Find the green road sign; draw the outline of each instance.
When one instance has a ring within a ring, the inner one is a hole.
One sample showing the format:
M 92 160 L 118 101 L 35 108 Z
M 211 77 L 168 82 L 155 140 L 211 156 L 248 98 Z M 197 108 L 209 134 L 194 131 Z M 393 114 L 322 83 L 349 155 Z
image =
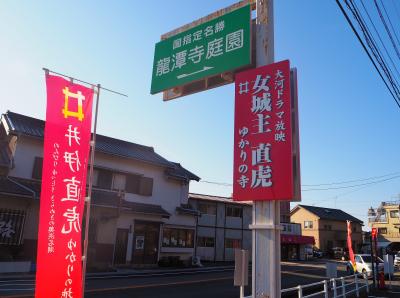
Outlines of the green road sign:
M 251 32 L 250 28 L 251 20 L 251 9 L 249 4 L 240 8 L 161 41 L 156 44 L 155 49 L 151 89 L 151 95 L 168 89 L 186 84 L 210 76 L 229 71 L 251 64 Z

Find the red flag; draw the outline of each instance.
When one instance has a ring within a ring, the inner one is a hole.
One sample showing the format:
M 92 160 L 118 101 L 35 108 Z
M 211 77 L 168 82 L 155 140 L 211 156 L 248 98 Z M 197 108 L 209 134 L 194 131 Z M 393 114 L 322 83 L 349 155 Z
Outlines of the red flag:
M 39 298 L 58 297 L 82 297 L 82 260 L 81 241 L 82 221 L 86 191 L 86 178 L 90 145 L 93 89 L 76 84 L 57 76 L 46 75 L 47 97 L 47 105 L 44 144 L 44 155 L 42 177 L 38 242 L 36 284 L 35 297 Z
M 349 259 L 353 266 L 353 270 L 355 273 L 356 269 L 356 266 L 354 254 L 352 246 L 352 237 L 351 222 L 349 221 L 347 221 L 347 242 L 349 253 Z
M 289 60 L 283 61 L 238 73 L 235 79 L 235 116 L 234 149 L 233 200 L 290 200 L 294 198 L 293 175 L 292 132 L 290 71 Z

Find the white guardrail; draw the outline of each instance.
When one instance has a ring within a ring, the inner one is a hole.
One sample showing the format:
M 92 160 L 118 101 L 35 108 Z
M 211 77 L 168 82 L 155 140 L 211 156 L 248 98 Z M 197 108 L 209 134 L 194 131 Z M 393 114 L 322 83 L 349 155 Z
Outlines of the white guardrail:
M 348 295 L 355 293 L 358 298 L 360 295 L 360 291 L 366 289 L 366 292 L 369 293 L 369 286 L 368 279 L 364 276 L 360 274 L 356 274 L 352 275 L 338 278 L 333 278 L 329 280 L 325 280 L 318 282 L 310 284 L 305 285 L 301 285 L 294 287 L 281 290 L 281 294 L 292 292 L 297 292 L 298 298 L 305 298 L 318 296 L 327 298 L 331 297 L 336 298 L 342 297 L 344 298 Z M 303 295 L 303 290 L 310 288 L 316 287 L 323 286 L 323 290 L 316 292 L 311 293 L 307 295 Z M 250 298 L 253 296 L 248 296 L 244 298 Z

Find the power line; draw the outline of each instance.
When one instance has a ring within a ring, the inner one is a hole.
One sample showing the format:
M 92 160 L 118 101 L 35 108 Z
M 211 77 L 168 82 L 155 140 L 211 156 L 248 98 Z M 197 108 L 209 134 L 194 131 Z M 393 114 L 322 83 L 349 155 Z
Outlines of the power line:
M 336 187 L 328 188 L 324 188 L 306 189 L 302 191 L 326 190 L 337 189 L 341 189 L 352 188 L 366 185 L 375 184 L 398 178 L 400 177 L 400 172 L 394 172 L 392 173 L 386 174 L 378 176 L 376 176 L 365 178 L 349 180 L 345 181 L 335 182 L 316 184 L 303 184 L 300 186 L 305 187 L 316 187 L 321 186 L 338 185 L 352 183 L 356 182 L 360 182 L 379 179 L 381 180 L 369 182 L 370 183 L 365 183 L 352 185 Z M 231 187 L 234 185 L 231 183 L 223 182 L 219 182 L 207 180 L 200 180 L 201 183 L 213 184 L 214 185 Z M 380 179 L 385 177 L 389 177 L 390 176 L 394 176 L 389 178 L 385 179 Z
M 363 27 L 364 25 L 362 21 L 355 10 L 353 0 L 344 0 L 347 6 L 352 13 L 354 17 L 358 23 L 363 33 L 367 43 L 371 51 L 371 54 L 368 50 L 367 47 L 353 24 L 344 8 L 340 2 L 340 0 L 336 0 L 336 2 L 347 21 L 357 38 L 376 70 L 389 91 L 398 107 L 400 108 L 400 95 L 397 87 L 394 83 L 384 63 L 381 62 L 379 58 L 379 50 L 376 54 L 376 48 L 374 52 L 371 39 L 368 35 L 368 31 Z M 386 75 L 387 79 L 385 79 L 371 55 L 372 53 L 380 66 L 382 70 Z M 390 85 L 392 88 L 389 87 L 389 83 Z
M 379 176 L 370 177 L 366 178 L 362 178 L 353 180 L 342 181 L 338 182 L 325 183 L 317 184 L 302 184 L 302 186 L 307 187 L 314 187 L 321 186 L 336 185 L 345 184 L 349 183 L 366 181 L 371 180 L 377 179 L 381 178 L 400 174 L 400 172 L 395 172 L 393 173 L 387 174 Z
M 302 189 L 302 191 L 321 191 L 332 190 L 341 189 L 352 188 L 367 185 L 383 183 L 384 182 L 395 179 L 400 178 L 400 175 L 392 177 L 389 178 L 371 182 L 354 185 L 344 186 L 337 187 L 321 188 Z

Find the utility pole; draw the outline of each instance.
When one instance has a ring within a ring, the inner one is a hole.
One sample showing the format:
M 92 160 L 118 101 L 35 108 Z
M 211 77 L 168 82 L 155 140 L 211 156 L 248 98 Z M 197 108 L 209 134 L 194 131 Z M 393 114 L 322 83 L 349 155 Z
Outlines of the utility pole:
M 281 272 L 280 261 L 281 257 L 280 242 L 280 201 L 253 201 L 252 226 L 251 224 L 253 242 L 252 257 L 252 298 L 276 298 L 280 297 L 281 283 Z M 273 12 L 273 0 L 256 0 L 256 67 L 263 66 L 274 62 L 274 35 Z

